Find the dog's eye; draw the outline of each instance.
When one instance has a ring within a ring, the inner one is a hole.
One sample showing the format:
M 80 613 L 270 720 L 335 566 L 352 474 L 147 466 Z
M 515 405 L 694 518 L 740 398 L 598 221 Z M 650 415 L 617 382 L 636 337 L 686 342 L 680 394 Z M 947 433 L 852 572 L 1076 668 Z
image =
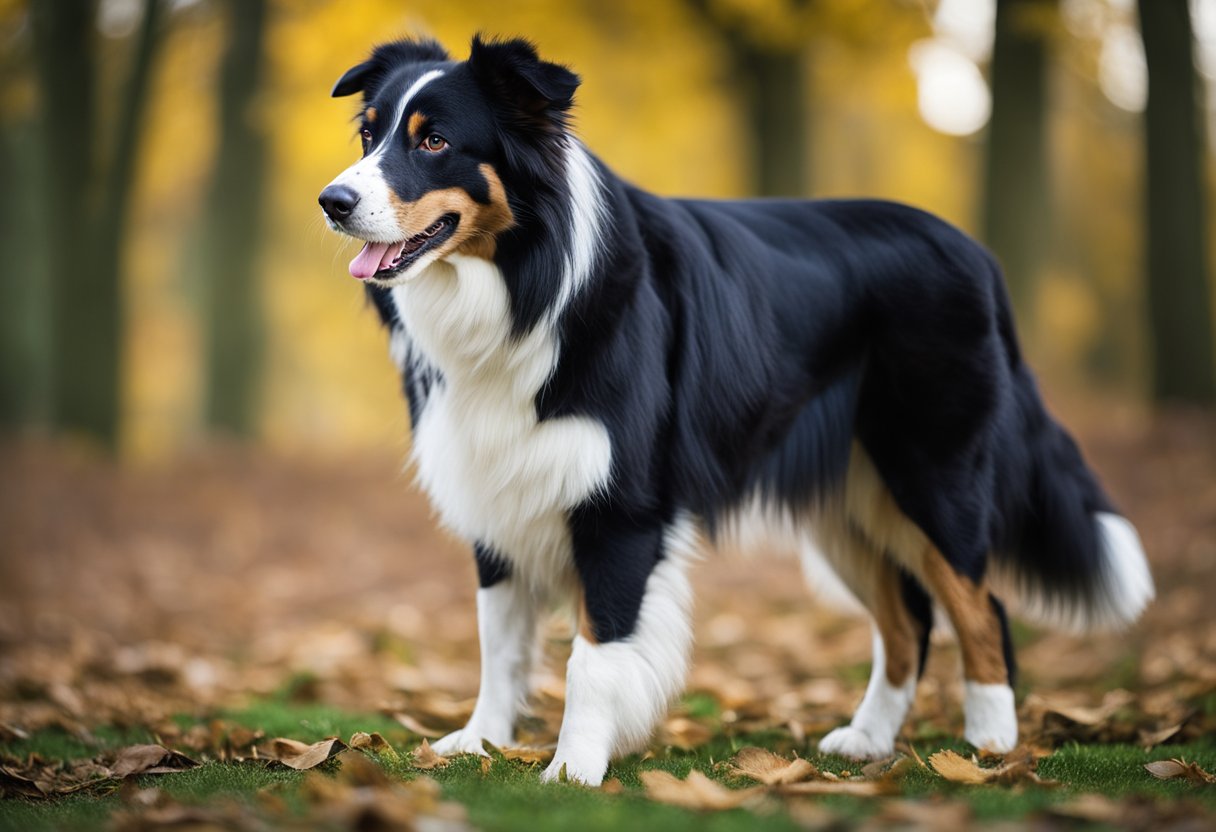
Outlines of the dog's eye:
M 447 147 L 447 141 L 441 136 L 437 134 L 430 134 L 424 140 L 421 146 L 424 149 L 431 152 L 438 152 Z
M 372 139 L 372 134 L 369 128 L 363 128 L 360 132 L 361 139 L 365 143 L 370 143 Z

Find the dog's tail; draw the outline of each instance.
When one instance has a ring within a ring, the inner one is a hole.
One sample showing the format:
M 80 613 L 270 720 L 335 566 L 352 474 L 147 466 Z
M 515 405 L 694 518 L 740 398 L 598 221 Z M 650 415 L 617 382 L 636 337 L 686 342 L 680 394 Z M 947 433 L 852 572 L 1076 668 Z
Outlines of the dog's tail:
M 1155 594 L 1154 584 L 1137 531 L 1129 521 L 1114 510 L 1070 435 L 1046 412 L 1030 374 L 1023 365 L 1015 369 L 1020 425 L 1011 444 L 1009 465 L 1002 471 L 1003 500 L 995 553 L 996 572 L 1013 580 L 1019 611 L 1033 621 L 1075 632 L 1121 629 L 1136 620 Z

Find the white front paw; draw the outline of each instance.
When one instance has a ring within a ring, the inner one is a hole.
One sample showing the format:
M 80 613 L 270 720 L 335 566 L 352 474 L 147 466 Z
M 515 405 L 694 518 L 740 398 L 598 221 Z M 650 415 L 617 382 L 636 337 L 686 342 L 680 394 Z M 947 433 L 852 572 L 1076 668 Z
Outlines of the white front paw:
M 825 736 L 820 742 L 818 747 L 820 752 L 826 754 L 834 754 L 857 760 L 872 760 L 883 759 L 894 754 L 894 741 L 886 743 L 877 741 L 861 729 L 848 725 L 834 730 Z
M 541 776 L 542 782 L 556 782 L 562 779 L 562 771 L 565 770 L 565 779 L 569 782 L 579 783 L 591 787 L 597 787 L 602 784 L 608 765 L 607 756 L 589 756 L 585 759 L 579 759 L 579 755 L 565 755 L 558 752 Z
M 433 751 L 442 756 L 451 756 L 461 754 L 474 754 L 482 756 L 489 756 L 483 746 L 483 740 L 479 732 L 469 726 L 453 732 L 436 741 L 432 745 Z

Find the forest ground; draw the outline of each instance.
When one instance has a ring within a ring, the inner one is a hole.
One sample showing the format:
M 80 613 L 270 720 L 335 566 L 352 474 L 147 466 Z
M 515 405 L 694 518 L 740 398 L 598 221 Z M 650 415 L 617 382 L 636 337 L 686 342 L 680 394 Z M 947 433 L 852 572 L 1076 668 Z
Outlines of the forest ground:
M 369 828 L 604 829 L 644 823 L 653 828 L 778 829 L 884 825 L 960 828 L 1000 820 L 1046 828 L 1084 823 L 1128 827 L 1211 828 L 1216 818 L 1216 649 L 1212 600 L 1216 589 L 1216 420 L 1210 415 L 1091 404 L 1065 409 L 1116 501 L 1140 527 L 1158 582 L 1158 599 L 1140 624 L 1124 634 L 1072 637 L 1017 624 L 1022 748 L 1003 759 L 973 758 L 961 735 L 959 656 L 949 637 L 939 635 L 895 761 L 866 767 L 815 753 L 817 738 L 846 719 L 864 691 L 869 659 L 868 626 L 812 601 L 793 559 L 711 553 L 695 571 L 697 648 L 687 690 L 646 752 L 612 765 L 605 789 L 539 785 L 538 774 L 558 731 L 570 624 L 557 614 L 545 628 L 546 661 L 518 749 L 478 758 L 434 759 L 419 743 L 462 723 L 476 694 L 478 665 L 472 557 L 437 529 L 425 502 L 401 470 L 402 448 L 379 455 L 299 458 L 244 448 L 209 446 L 170 466 L 119 466 L 75 447 L 28 440 L 3 446 L 0 498 L 0 829 L 111 828 Z M 1175 759 L 1156 773 L 1144 765 Z

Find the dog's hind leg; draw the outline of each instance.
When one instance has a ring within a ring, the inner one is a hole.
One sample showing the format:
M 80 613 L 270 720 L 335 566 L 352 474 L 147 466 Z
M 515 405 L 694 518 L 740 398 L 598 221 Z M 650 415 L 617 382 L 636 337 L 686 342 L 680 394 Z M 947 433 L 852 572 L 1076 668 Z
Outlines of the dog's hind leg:
M 482 546 L 475 548 L 480 586 L 477 595 L 478 626 L 481 657 L 480 689 L 474 710 L 466 726 L 435 741 L 434 748 L 440 754 L 472 753 L 486 755 L 483 740 L 499 746 L 513 745 L 515 720 L 526 699 L 536 639 L 536 610 L 542 602 L 524 580 L 511 574 L 510 567 Z
M 692 549 L 691 528 L 683 523 L 646 530 L 606 516 L 585 523 L 586 535 L 575 534 L 575 561 L 582 587 L 579 629 L 567 667 L 566 705 L 556 753 L 541 779 L 551 781 L 563 778 L 595 786 L 601 784 L 611 758 L 643 747 L 671 701 L 683 688 L 692 638 L 690 622 L 691 591 L 686 572 Z
M 1013 688 L 1015 667 L 1007 620 L 1002 605 L 988 590 L 983 581 L 977 583 L 957 573 L 937 550 L 930 547 L 922 563 L 923 577 L 933 596 L 946 612 L 956 632 L 962 655 L 965 684 L 965 739 L 976 747 L 999 753 L 1010 751 L 1017 745 L 1018 727 Z
M 850 532 L 847 552 L 838 552 L 841 576 L 870 613 L 873 620 L 873 658 L 870 681 L 850 724 L 830 732 L 819 744 L 819 751 L 859 759 L 879 759 L 894 753 L 894 743 L 914 699 L 916 685 L 925 660 L 932 620 L 932 610 L 928 595 L 915 580 L 888 558 L 877 551 L 857 533 Z

